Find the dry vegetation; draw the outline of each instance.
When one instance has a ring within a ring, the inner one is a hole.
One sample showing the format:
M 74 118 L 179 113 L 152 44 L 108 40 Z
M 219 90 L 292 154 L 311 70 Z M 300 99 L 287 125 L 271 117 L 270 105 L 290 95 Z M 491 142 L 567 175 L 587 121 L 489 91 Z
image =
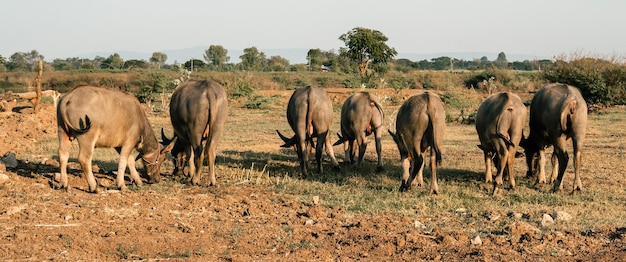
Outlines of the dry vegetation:
M 388 258 L 402 260 L 596 260 L 626 258 L 626 208 L 624 133 L 626 122 L 625 108 L 611 108 L 591 113 L 583 154 L 582 193 L 570 194 L 574 172 L 570 163 L 564 180 L 566 192 L 550 193 L 551 186 L 536 186 L 533 179 L 522 177 L 526 169 L 522 158 L 514 164 L 518 187 L 494 197 L 490 195 L 493 185 L 484 184 L 482 152 L 476 147 L 478 142 L 473 125 L 448 123 L 443 150 L 443 164 L 438 172 L 440 195 L 430 195 L 428 187 L 416 188 L 406 193 L 399 193 L 401 171 L 397 149 L 390 136 L 383 137 L 384 172 L 376 173 L 375 151 L 371 141 L 361 170 L 343 164 L 340 172 L 333 171 L 327 161 L 324 174 L 299 178 L 295 151 L 281 148 L 275 129 L 291 134 L 283 113 L 291 90 L 260 90 L 254 93 L 257 97 L 276 98 L 259 109 L 244 108 L 249 99 L 242 97 L 232 100 L 225 134 L 218 149 L 217 168 L 218 187 L 193 187 L 179 183 L 180 178 L 165 175 L 165 181 L 119 194 L 114 190 L 99 195 L 85 194 L 86 181 L 80 177 L 77 163 L 70 182 L 74 189 L 67 193 L 52 188 L 59 165 L 51 160 L 39 165 L 44 159 L 57 159 L 54 114 L 7 113 L 0 117 L 0 154 L 10 151 L 16 152 L 21 165 L 7 171 L 8 179 L 0 182 L 0 258 L 17 260 L 88 259 L 92 260 L 196 258 L 200 260 L 343 260 Z M 443 94 L 448 101 L 449 119 L 459 118 L 461 109 L 474 111 L 484 94 L 450 87 Z M 98 149 L 94 158 L 99 169 L 98 182 L 105 186 L 114 185 L 112 171 L 116 169 L 117 155 L 113 149 Z M 389 128 L 393 128 L 394 113 L 402 99 L 420 90 L 372 89 L 382 99 Z M 340 104 L 354 89 L 334 88 L 327 90 L 335 104 L 335 121 L 331 132 L 338 132 Z M 166 112 L 155 112 L 148 115 L 156 131 L 163 127 L 169 136 L 172 132 Z M 542 225 L 543 214 L 553 214 L 563 210 L 572 216 L 571 220 Z M 340 162 L 344 159 L 343 148 L 337 145 L 335 152 Z M 161 171 L 168 175 L 172 169 L 168 160 Z M 70 161 L 74 163 L 78 148 L 76 143 Z M 521 93 L 523 100 L 529 99 L 533 94 Z M 45 109 L 54 111 L 50 104 Z

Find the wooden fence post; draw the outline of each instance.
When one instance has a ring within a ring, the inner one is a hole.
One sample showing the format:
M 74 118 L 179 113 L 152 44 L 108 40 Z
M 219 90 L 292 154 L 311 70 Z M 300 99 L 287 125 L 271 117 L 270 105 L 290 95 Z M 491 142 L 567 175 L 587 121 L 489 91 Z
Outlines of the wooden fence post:
M 34 103 L 34 109 L 35 113 L 38 113 L 39 111 L 42 97 L 41 82 L 42 75 L 43 69 L 43 60 L 40 59 L 39 62 L 39 68 L 38 75 L 36 79 L 36 85 L 37 83 L 36 90 L 36 97 Z

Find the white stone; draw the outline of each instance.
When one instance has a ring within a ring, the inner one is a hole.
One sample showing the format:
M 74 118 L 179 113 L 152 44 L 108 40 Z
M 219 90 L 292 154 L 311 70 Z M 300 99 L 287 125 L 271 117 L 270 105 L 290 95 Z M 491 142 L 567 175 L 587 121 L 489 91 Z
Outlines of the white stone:
M 543 214 L 541 224 L 543 226 L 547 226 L 553 224 L 554 224 L 554 219 L 550 215 L 546 213 L 547 214 Z
M 482 241 L 479 235 L 477 235 L 471 239 L 470 242 L 473 245 L 482 245 Z
M 568 213 L 564 211 L 556 211 L 554 215 L 554 219 L 557 221 L 568 221 L 572 220 L 572 216 Z

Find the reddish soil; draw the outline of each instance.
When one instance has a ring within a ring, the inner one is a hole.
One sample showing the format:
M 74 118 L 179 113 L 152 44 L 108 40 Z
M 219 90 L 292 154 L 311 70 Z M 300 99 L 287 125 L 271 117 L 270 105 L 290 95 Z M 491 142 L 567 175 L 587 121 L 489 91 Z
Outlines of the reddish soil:
M 387 215 L 368 215 L 352 214 L 339 208 L 320 205 L 313 200 L 302 202 L 298 196 L 275 193 L 271 187 L 248 185 L 205 187 L 184 186 L 168 177 L 160 183 L 169 183 L 167 187 L 156 185 L 147 185 L 140 189 L 123 192 L 112 190 L 99 194 L 85 193 L 86 180 L 80 177 L 80 167 L 74 162 L 70 184 L 75 187 L 68 192 L 54 189 L 54 174 L 59 172 L 57 162 L 49 159 L 43 163 L 29 162 L 25 159 L 42 159 L 49 156 L 33 156 L 35 142 L 56 138 L 56 123 L 53 105 L 46 104 L 40 113 L 34 115 L 31 108 L 0 115 L 0 156 L 12 151 L 17 155 L 18 166 L 0 170 L 0 203 L 0 260 L 143 260 L 186 259 L 204 261 L 228 261 L 275 260 L 287 261 L 410 260 L 531 261 L 556 260 L 575 261 L 605 261 L 626 259 L 625 228 L 606 228 L 591 232 L 576 232 L 558 231 L 551 233 L 536 234 L 533 226 L 520 222 L 509 225 L 506 232 L 481 238 L 482 243 L 471 243 L 474 236 L 461 232 L 450 232 L 439 228 L 426 233 L 416 229 L 414 218 Z M 108 174 L 98 173 L 97 177 L 100 182 L 114 179 Z M 451 219 L 450 223 L 461 223 Z

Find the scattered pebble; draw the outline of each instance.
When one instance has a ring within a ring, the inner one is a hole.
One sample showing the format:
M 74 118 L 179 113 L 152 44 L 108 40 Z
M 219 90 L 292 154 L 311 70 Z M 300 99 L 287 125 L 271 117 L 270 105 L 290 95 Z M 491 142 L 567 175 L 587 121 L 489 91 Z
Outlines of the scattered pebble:
M 477 235 L 471 239 L 470 242 L 473 245 L 482 245 L 482 241 L 479 235 Z

